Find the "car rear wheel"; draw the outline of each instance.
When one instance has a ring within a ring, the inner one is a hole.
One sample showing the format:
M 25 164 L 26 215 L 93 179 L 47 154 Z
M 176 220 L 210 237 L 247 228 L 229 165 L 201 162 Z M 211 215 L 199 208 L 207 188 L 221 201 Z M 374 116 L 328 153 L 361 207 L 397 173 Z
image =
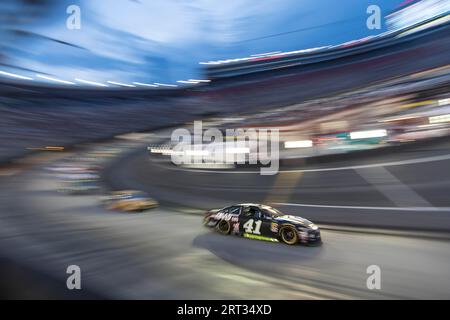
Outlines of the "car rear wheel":
M 298 241 L 298 235 L 296 231 L 293 227 L 289 226 L 284 226 L 286 227 L 282 227 L 280 231 L 280 237 L 282 241 L 283 242 L 289 245 L 293 245 L 297 243 Z
M 217 230 L 221 233 L 226 235 L 230 233 L 231 229 L 231 225 L 230 225 L 229 221 L 221 220 L 217 225 Z

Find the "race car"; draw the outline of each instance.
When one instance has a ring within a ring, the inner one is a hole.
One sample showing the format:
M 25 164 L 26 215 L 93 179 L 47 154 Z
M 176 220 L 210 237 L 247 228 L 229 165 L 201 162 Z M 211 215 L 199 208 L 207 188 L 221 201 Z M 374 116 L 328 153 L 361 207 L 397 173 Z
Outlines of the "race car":
M 321 236 L 319 228 L 309 220 L 297 216 L 287 215 L 282 213 L 276 209 L 266 205 L 258 204 L 249 203 L 245 204 L 238 204 L 219 209 L 214 209 L 205 213 L 203 222 L 205 226 L 216 229 L 219 233 L 227 235 L 232 234 L 239 235 L 248 238 L 277 242 L 282 242 L 289 245 L 293 245 L 298 243 L 309 244 L 317 244 L 321 243 Z
M 117 191 L 113 192 L 108 196 L 102 198 L 101 200 L 107 209 L 112 210 L 119 210 L 127 212 L 140 212 L 157 207 L 159 205 L 157 201 L 151 198 L 145 193 L 141 191 L 131 190 L 125 190 L 121 191 Z

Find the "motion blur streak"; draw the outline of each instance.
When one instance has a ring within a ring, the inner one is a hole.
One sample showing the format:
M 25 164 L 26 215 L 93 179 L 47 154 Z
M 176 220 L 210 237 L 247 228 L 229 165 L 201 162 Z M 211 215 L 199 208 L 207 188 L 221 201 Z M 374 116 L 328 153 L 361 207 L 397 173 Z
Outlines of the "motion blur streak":
M 449 2 L 440 0 L 394 1 L 372 1 L 385 12 L 381 29 L 367 29 L 367 9 L 362 1 L 348 0 L 336 8 L 334 0 L 312 1 L 269 1 L 259 4 L 243 0 L 223 4 L 201 1 L 119 1 L 114 6 L 104 1 L 79 1 L 82 18 L 79 30 L 66 28 L 66 1 L 6 1 L 0 4 L 0 228 L 0 297 L 13 298 L 290 299 L 450 299 L 450 128 L 450 39 Z M 266 203 L 289 215 L 306 217 L 321 228 L 322 246 L 287 246 L 247 232 L 245 238 L 219 235 L 202 227 L 203 213 L 238 203 Z M 224 140 L 200 141 L 206 148 L 193 152 L 206 160 L 200 163 L 175 165 L 171 160 L 176 142 L 171 139 L 174 129 L 185 128 L 191 137 L 195 122 L 201 120 L 204 129 L 218 129 Z M 249 163 L 264 152 L 251 147 L 259 137 L 245 137 L 237 128 L 277 130 L 280 139 L 265 140 L 279 147 L 280 170 L 273 177 L 259 174 L 266 167 Z M 240 139 L 247 143 L 227 151 L 241 156 L 246 162 L 215 163 L 215 151 Z M 67 266 L 81 267 L 83 291 L 65 289 Z M 367 289 L 367 266 L 380 265 L 382 277 L 380 290 Z

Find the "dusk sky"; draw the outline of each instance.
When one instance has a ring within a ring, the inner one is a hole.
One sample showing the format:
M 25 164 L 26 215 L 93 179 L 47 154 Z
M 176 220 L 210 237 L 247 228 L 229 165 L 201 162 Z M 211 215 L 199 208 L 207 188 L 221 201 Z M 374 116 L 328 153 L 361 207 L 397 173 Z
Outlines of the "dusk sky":
M 10 72 L 19 72 L 27 76 L 37 73 L 43 73 L 70 81 L 80 78 L 101 82 L 111 80 L 129 83 L 136 81 L 149 83 L 156 82 L 174 83 L 178 80 L 202 77 L 200 61 L 245 57 L 254 54 L 275 51 L 288 51 L 337 44 L 385 31 L 385 26 L 380 30 L 370 30 L 366 28 L 367 6 L 374 4 L 379 5 L 384 16 L 400 4 L 402 0 L 347 0 L 343 1 L 329 0 L 230 0 L 224 1 L 202 0 L 78 0 L 42 0 L 33 5 L 31 1 L 3 0 L 0 5 L 1 36 L 0 57 L 1 69 Z M 81 9 L 81 30 L 66 29 L 66 7 L 76 3 Z

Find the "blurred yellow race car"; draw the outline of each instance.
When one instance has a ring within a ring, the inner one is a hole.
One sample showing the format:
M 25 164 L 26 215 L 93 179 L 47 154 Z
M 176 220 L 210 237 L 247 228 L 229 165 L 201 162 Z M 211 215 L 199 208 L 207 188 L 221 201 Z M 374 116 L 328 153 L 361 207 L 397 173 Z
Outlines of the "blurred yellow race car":
M 145 193 L 141 191 L 133 190 L 125 190 L 121 191 L 114 191 L 109 195 L 102 198 L 102 201 L 106 208 L 110 210 L 118 210 L 128 212 L 140 212 L 154 208 L 156 208 L 159 204 L 157 201 L 151 198 Z

